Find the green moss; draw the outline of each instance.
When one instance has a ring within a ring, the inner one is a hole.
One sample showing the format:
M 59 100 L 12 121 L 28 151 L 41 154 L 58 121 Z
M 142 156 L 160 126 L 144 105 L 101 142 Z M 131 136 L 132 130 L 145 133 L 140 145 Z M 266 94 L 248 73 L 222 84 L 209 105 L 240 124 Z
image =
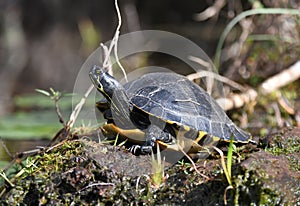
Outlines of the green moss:
M 300 137 L 294 134 L 291 134 L 287 132 L 287 133 L 280 134 L 276 134 L 273 140 L 273 141 L 265 150 L 275 155 L 283 155 L 289 160 L 291 169 L 295 171 L 300 171 L 300 167 L 299 158 L 295 158 L 300 155 Z
M 234 186 L 234 193 L 232 198 L 233 200 L 234 205 L 275 205 L 279 204 L 282 198 L 280 196 L 275 190 L 264 187 L 262 182 L 260 178 L 253 172 L 248 170 L 243 171 L 245 172 L 239 172 L 241 173 L 236 176 L 235 176 L 233 180 Z
M 115 158 L 121 158 L 114 161 L 120 162 L 125 161 L 124 155 L 128 155 L 133 158 L 139 158 L 133 156 L 120 148 L 109 145 L 97 144 L 97 147 L 86 147 L 84 141 L 67 141 L 56 146 L 47 152 L 32 157 L 28 157 L 24 162 L 25 167 L 22 168 L 18 167 L 14 174 L 23 169 L 23 173 L 13 181 L 14 187 L 6 187 L 6 191 L 0 201 L 0 205 L 14 205 L 15 202 L 20 203 L 46 205 L 134 205 L 161 205 L 165 204 L 170 205 L 224 205 L 224 194 L 227 187 L 228 183 L 224 175 L 218 154 L 205 160 L 199 160 L 195 165 L 201 173 L 207 175 L 211 179 L 207 179 L 200 175 L 187 160 L 183 160 L 165 170 L 160 185 L 154 185 L 151 174 L 146 174 L 139 176 L 132 176 L 122 173 L 119 168 L 113 169 L 108 167 L 105 164 L 110 156 L 116 154 Z M 242 205 L 269 205 L 273 203 L 281 203 L 280 192 L 275 188 L 267 187 L 263 181 L 271 179 L 267 171 L 254 161 L 250 161 L 249 169 L 242 168 L 239 162 L 243 162 L 245 157 L 245 151 L 249 152 L 249 148 L 239 147 L 235 150 L 233 161 L 232 174 L 233 190 L 228 190 L 226 194 L 226 199 L 229 205 L 237 204 Z M 106 161 L 100 163 L 88 155 L 88 149 L 105 151 L 102 157 L 107 158 Z M 257 167 L 263 168 L 258 173 Z M 261 160 L 260 155 L 256 159 Z M 94 141 L 90 144 L 96 145 Z M 137 169 L 141 167 L 137 165 Z

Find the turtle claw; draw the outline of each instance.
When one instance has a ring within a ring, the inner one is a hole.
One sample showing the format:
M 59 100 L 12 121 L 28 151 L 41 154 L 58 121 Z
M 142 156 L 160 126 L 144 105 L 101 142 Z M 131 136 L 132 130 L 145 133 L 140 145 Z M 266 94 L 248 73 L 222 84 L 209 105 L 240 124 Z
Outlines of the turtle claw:
M 141 149 L 141 153 L 144 154 L 150 154 L 152 151 L 152 146 L 142 146 Z
M 131 146 L 128 150 L 129 152 L 135 155 L 140 155 L 141 153 L 141 146 L 139 145 L 135 145 Z
M 135 145 L 131 146 L 128 150 L 130 152 L 135 155 L 139 155 L 143 154 L 141 155 L 150 154 L 152 151 L 152 147 L 150 146 L 146 146 Z

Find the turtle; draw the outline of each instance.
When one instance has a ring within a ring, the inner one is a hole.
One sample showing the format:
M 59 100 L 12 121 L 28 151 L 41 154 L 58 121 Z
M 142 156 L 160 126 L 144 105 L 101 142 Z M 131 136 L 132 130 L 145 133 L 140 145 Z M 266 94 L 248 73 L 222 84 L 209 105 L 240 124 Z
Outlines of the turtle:
M 149 154 L 157 142 L 168 148 L 172 148 L 179 139 L 195 151 L 200 150 L 202 144 L 211 144 L 212 142 L 229 141 L 232 137 L 234 142 L 243 143 L 253 142 L 251 135 L 235 125 L 213 98 L 203 89 L 198 85 L 181 75 L 173 72 L 158 72 L 148 73 L 132 81 L 128 82 L 123 85 L 103 68 L 99 66 L 95 65 L 90 69 L 89 76 L 94 86 L 105 98 L 97 102 L 96 106 L 103 114 L 108 123 L 102 127 L 107 131 L 111 130 L 124 135 L 132 135 L 135 137 L 129 139 L 136 143 L 131 150 L 134 154 Z

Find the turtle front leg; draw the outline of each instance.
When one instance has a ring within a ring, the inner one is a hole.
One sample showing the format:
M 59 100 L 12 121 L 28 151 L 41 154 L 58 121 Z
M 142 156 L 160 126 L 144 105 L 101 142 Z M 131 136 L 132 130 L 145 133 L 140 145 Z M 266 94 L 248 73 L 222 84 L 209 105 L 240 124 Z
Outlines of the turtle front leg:
M 168 132 L 163 130 L 163 129 L 156 125 L 153 124 L 149 126 L 145 132 L 145 141 L 142 146 L 134 146 L 133 150 L 130 150 L 135 154 L 137 154 L 139 152 L 142 154 L 149 154 L 152 152 L 152 148 L 154 147 L 156 140 L 159 140 L 163 142 L 171 142 L 172 138 L 171 134 Z

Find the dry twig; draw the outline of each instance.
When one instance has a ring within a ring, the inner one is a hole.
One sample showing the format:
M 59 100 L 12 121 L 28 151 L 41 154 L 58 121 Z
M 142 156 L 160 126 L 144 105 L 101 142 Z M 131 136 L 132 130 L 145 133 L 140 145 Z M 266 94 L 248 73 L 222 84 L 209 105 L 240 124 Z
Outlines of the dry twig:
M 117 44 L 120 31 L 120 29 L 122 22 L 121 16 L 117 0 L 115 0 L 115 7 L 117 12 L 118 18 L 118 25 L 115 32 L 113 40 L 112 40 L 110 45 L 109 48 L 108 48 L 102 44 L 101 45 L 102 49 L 103 48 L 105 54 L 105 58 L 103 62 L 103 67 L 111 67 L 110 60 L 110 54 L 113 48 L 114 48 L 114 51 L 117 63 L 121 69 L 123 73 L 126 80 L 127 80 L 126 72 L 119 61 L 117 53 Z M 94 87 L 92 84 L 91 84 L 89 88 L 87 90 L 85 94 L 80 101 L 76 106 L 72 113 L 68 122 L 67 125 L 70 129 L 73 126 L 78 116 L 80 111 L 86 100 L 88 96 Z
M 267 94 L 272 92 L 279 88 L 280 88 L 300 78 L 300 61 L 297 61 L 297 62 L 288 68 L 282 71 L 282 72 L 271 77 L 262 83 L 259 89 L 262 94 Z
M 225 98 L 219 98 L 216 100 L 218 104 L 222 107 L 222 109 L 226 111 L 229 110 L 242 107 L 244 105 L 253 101 L 257 98 L 258 93 L 253 89 L 248 89 L 248 90 L 240 94 L 234 94 L 229 97 Z
M 197 168 L 197 167 L 191 157 L 183 150 L 182 146 L 178 144 L 178 146 L 179 150 L 183 153 L 186 158 L 190 161 L 193 166 L 193 167 L 198 174 L 207 180 L 209 180 L 212 179 L 207 176 L 201 173 Z
M 215 16 L 219 16 L 217 15 L 219 14 L 221 9 L 226 5 L 226 1 L 224 0 L 217 0 L 213 5 L 204 10 L 204 11 L 200 13 L 195 15 L 194 18 L 197 21 L 204 21 Z
M 74 110 L 72 112 L 70 116 L 70 118 L 68 122 L 67 121 L 67 126 L 70 128 L 72 128 L 81 110 L 81 109 L 83 106 L 88 96 L 94 87 L 95 86 L 91 85 L 90 86 L 80 101 L 76 106 Z
M 225 98 L 219 98 L 215 101 L 226 111 L 235 108 L 239 108 L 246 104 L 250 103 L 256 99 L 259 93 L 261 93 L 264 95 L 268 94 L 300 78 L 300 61 L 297 61 L 295 64 L 280 73 L 275 75 L 264 81 L 259 87 L 258 92 L 251 88 L 247 89 L 241 85 L 227 78 L 215 73 L 208 71 L 203 71 L 191 74 L 187 76 L 188 79 L 193 80 L 204 77 L 210 77 L 217 80 L 225 83 L 229 85 L 234 88 L 238 89 L 244 93 L 238 94 L 234 94 L 229 97 Z M 189 58 L 194 61 L 198 59 L 194 56 L 193 59 Z M 204 65 L 200 61 L 199 64 Z
M 246 88 L 239 84 L 229 79 L 214 72 L 210 71 L 199 71 L 201 72 L 194 73 L 186 76 L 188 79 L 192 81 L 199 78 L 205 77 L 209 77 L 213 79 L 215 79 L 221 82 L 225 83 L 230 86 L 243 92 L 244 91 L 246 91 Z M 198 63 L 203 66 L 210 67 L 210 64 L 197 57 L 190 56 L 189 59 Z
M 261 93 L 264 95 L 268 94 L 294 81 L 300 78 L 300 61 L 297 61 L 295 64 L 281 72 L 281 73 L 275 75 L 264 81 L 261 85 L 258 90 L 258 92 L 253 89 L 249 88 L 248 90 L 241 94 L 235 94 L 231 96 L 228 98 L 223 98 L 217 99 L 217 101 L 221 107 L 225 110 L 229 110 L 234 108 L 238 108 L 256 99 L 259 93 Z

